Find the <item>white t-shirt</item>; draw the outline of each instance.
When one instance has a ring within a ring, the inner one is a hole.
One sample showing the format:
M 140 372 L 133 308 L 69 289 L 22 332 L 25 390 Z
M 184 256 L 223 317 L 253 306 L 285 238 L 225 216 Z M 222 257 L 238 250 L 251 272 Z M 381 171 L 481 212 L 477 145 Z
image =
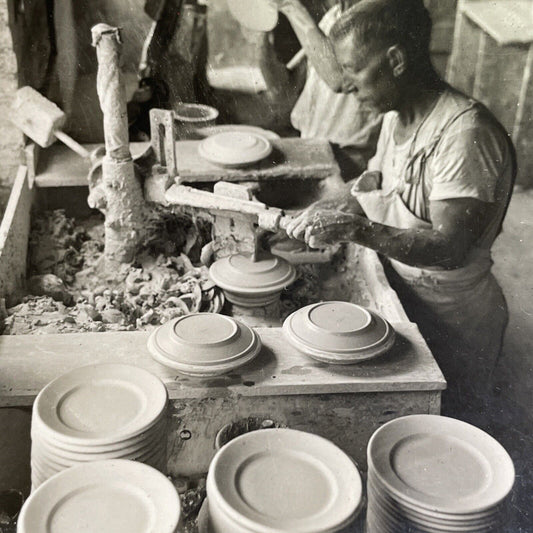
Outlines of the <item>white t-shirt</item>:
M 481 201 L 495 204 L 494 215 L 491 223 L 482 237 L 479 246 L 490 247 L 496 236 L 506 209 L 512 185 L 512 158 L 508 140 L 503 129 L 496 124 L 493 118 L 483 106 L 476 106 L 466 111 L 443 129 L 454 116 L 468 105 L 469 100 L 457 91 L 449 87 L 442 94 L 433 109 L 413 136 L 401 145 L 397 145 L 394 139 L 394 133 L 398 119 L 398 113 L 394 111 L 385 114 L 375 156 L 369 162 L 368 169 L 381 171 L 382 177 L 381 188 L 386 192 L 396 189 L 407 207 L 418 218 L 430 222 L 429 206 L 431 201 L 459 198 L 474 198 Z M 407 167 L 411 157 L 424 148 L 429 154 L 423 166 L 418 166 L 415 179 L 410 179 Z
M 305 86 L 291 113 L 291 122 L 294 128 L 299 130 L 302 138 L 323 138 L 342 147 L 347 146 L 353 146 L 363 149 L 372 147 L 381 124 L 381 116 L 373 111 L 362 107 L 354 95 L 350 94 L 335 93 L 320 77 L 308 61 L 308 72 Z M 335 5 L 324 16 L 318 25 L 326 36 L 342 13 L 340 5 Z

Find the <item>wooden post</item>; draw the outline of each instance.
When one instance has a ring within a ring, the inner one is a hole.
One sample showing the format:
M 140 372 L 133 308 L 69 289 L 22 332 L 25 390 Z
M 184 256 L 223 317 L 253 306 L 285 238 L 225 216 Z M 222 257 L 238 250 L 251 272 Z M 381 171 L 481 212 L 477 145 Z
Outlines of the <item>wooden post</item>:
M 142 240 L 146 207 L 140 182 L 135 175 L 133 162 L 129 148 L 128 125 L 125 90 L 120 65 L 122 43 L 119 29 L 105 24 L 98 24 L 92 28 L 92 43 L 96 48 L 98 63 L 97 90 L 104 119 L 104 129 L 106 153 L 102 164 L 103 182 L 106 200 L 105 241 L 105 257 L 108 270 L 118 263 L 127 263 L 133 260 L 139 244 Z

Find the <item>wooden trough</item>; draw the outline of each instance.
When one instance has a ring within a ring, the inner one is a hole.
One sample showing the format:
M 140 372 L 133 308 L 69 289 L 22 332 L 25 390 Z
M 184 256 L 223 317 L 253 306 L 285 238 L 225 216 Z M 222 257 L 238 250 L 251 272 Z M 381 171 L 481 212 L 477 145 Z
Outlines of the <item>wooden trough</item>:
M 175 476 L 197 477 L 204 474 L 215 451 L 214 443 L 217 432 L 226 424 L 248 418 L 267 419 L 286 426 L 319 434 L 333 441 L 353 457 L 365 470 L 367 442 L 374 430 L 391 419 L 407 414 L 440 412 L 440 395 L 447 384 L 416 325 L 409 322 L 395 292 L 389 286 L 378 258 L 374 251 L 351 245 L 346 252 L 348 257 L 345 284 L 324 277 L 323 297 L 328 298 L 341 296 L 379 311 L 396 329 L 399 340 L 390 352 L 375 360 L 351 366 L 331 367 L 306 358 L 284 342 L 280 328 L 257 328 L 265 347 L 257 359 L 233 374 L 203 382 L 183 377 L 153 361 L 146 347 L 148 332 L 125 332 L 0 336 L 0 406 L 4 408 L 30 407 L 39 390 L 51 380 L 70 369 L 90 363 L 119 362 L 133 364 L 151 371 L 167 384 L 172 406 L 168 437 L 168 472 Z M 76 195 L 82 199 L 88 190 L 78 182 L 66 182 L 67 186 L 38 175 L 34 184 L 26 167 L 20 167 L 0 230 L 0 295 L 11 305 L 24 291 L 24 287 L 31 207 L 41 207 L 54 198 L 53 207 L 72 207 Z

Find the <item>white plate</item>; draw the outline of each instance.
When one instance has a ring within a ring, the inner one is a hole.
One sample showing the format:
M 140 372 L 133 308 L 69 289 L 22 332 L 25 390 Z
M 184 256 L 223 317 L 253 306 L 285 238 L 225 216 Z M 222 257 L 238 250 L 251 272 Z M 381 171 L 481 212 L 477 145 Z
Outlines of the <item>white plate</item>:
M 166 408 L 168 397 L 166 387 L 159 378 L 144 370 L 130 365 L 112 364 L 101 364 L 78 368 L 54 380 L 42 389 L 35 402 L 33 412 L 38 419 L 38 429 L 54 440 L 72 444 L 95 445 L 114 443 L 134 437 L 144 432 L 160 419 Z
M 227 0 L 228 7 L 233 17 L 243 26 L 252 30 L 266 32 L 273 30 L 277 23 L 278 19 L 278 11 L 274 8 L 265 0 Z
M 398 513 L 414 522 L 432 524 L 436 526 L 443 525 L 454 527 L 470 526 L 474 524 L 478 525 L 489 524 L 499 519 L 501 511 L 501 506 L 495 506 L 485 511 L 469 514 L 451 514 L 437 513 L 417 507 L 411 506 L 407 503 L 394 498 L 388 492 L 372 475 L 368 475 L 367 486 L 368 492 L 372 494 L 373 500 L 382 508 L 390 509 L 394 513 Z
M 367 484 L 368 492 L 369 506 L 373 508 L 377 515 L 384 515 L 390 520 L 400 523 L 408 522 L 419 529 L 430 529 L 439 532 L 444 532 L 451 533 L 458 532 L 486 530 L 493 529 L 500 524 L 500 519 L 499 514 L 495 512 L 483 518 L 475 518 L 468 520 L 463 516 L 463 520 L 453 519 L 446 520 L 433 518 L 412 512 L 403 508 L 399 508 L 384 497 L 384 491 L 378 491 L 370 482 Z
M 350 457 L 328 440 L 313 434 L 287 429 L 266 429 L 245 434 L 232 440 L 218 451 L 211 463 L 207 480 L 207 490 L 210 506 L 215 507 L 246 531 L 297 531 L 301 533 L 336 531 L 352 522 L 358 514 L 362 501 L 362 482 L 358 471 Z
M 222 125 L 208 126 L 196 129 L 196 133 L 205 138 L 219 133 L 232 132 L 236 132 L 253 133 L 258 134 L 270 140 L 275 140 L 280 139 L 279 135 L 273 131 L 264 129 L 256 126 L 235 124 L 226 124 Z
M 42 430 L 42 426 L 39 422 L 37 417 L 32 418 L 31 434 L 32 442 L 34 441 L 53 450 L 62 455 L 75 454 L 98 454 L 111 452 L 115 451 L 132 450 L 163 437 L 166 433 L 167 429 L 167 420 L 166 413 L 165 412 L 159 421 L 142 433 L 132 438 L 106 444 L 96 445 L 75 444 L 65 443 L 56 439 L 51 435 Z
M 509 494 L 514 482 L 514 466 L 507 452 L 496 440 L 481 430 L 469 424 L 450 418 L 434 415 L 411 415 L 388 422 L 373 434 L 367 447 L 369 468 L 382 485 L 395 497 L 421 508 L 442 513 L 469 514 L 487 510 L 497 505 Z
M 350 302 L 333 301 L 312 304 L 297 310 L 286 318 L 283 324 L 283 332 L 290 343 L 301 352 L 319 361 L 334 364 L 352 364 L 379 356 L 390 349 L 395 343 L 395 332 L 391 325 L 383 318 L 375 312 Z
M 149 466 L 134 461 L 115 460 L 91 463 L 70 468 L 51 478 L 41 485 L 24 504 L 18 520 L 18 533 L 70 533 L 77 531 L 88 533 L 115 533 L 119 532 L 136 533 L 174 533 L 177 527 L 180 515 L 180 502 L 179 497 L 172 483 L 162 474 Z
M 213 164 L 228 167 L 237 167 L 249 165 L 256 163 L 266 158 L 272 151 L 272 146 L 269 140 L 261 134 L 241 131 L 231 131 L 216 134 L 206 138 L 201 141 L 198 146 L 199 155 Z
M 159 453 L 166 449 L 166 442 L 162 441 L 148 445 L 138 450 L 128 451 L 117 451 L 99 454 L 82 454 L 63 456 L 39 445 L 32 446 L 31 456 L 35 460 L 40 460 L 51 466 L 59 468 L 65 468 L 84 462 L 114 459 L 122 459 L 139 460 L 144 462 L 145 458 L 153 456 L 155 453 Z
M 261 346 L 260 339 L 256 332 L 246 325 L 230 317 L 218 314 L 208 313 L 195 313 L 171 320 L 155 329 L 150 336 L 148 342 L 148 348 L 151 353 L 156 353 L 167 359 L 173 360 L 180 364 L 193 367 L 203 367 L 208 371 L 208 367 L 229 365 L 233 362 L 247 357 L 251 352 L 258 353 Z

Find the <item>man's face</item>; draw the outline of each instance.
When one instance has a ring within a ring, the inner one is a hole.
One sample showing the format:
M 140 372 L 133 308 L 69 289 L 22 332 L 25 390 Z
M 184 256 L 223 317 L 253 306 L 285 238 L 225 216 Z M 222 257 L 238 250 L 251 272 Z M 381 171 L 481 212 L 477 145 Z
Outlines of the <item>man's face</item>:
M 394 76 L 387 54 L 387 50 L 382 48 L 361 46 L 354 35 L 348 35 L 334 43 L 335 54 L 343 73 L 343 85 L 342 92 L 354 94 L 362 104 L 373 108 L 380 112 L 384 112 L 395 109 L 399 97 L 397 80 Z

